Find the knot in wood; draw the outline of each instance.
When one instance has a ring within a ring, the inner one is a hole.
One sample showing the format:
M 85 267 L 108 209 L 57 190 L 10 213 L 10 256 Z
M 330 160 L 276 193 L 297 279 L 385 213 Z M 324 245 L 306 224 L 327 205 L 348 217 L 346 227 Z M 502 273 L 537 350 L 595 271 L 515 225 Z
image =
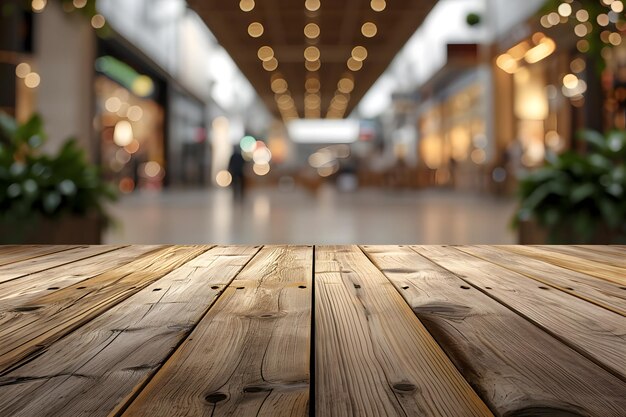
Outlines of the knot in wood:
M 213 392 L 215 393 L 208 394 L 205 398 L 206 401 L 210 403 L 217 403 L 226 400 L 228 397 L 228 395 L 224 393 L 220 392 Z
M 418 388 L 414 384 L 406 382 L 400 382 L 402 383 L 397 383 L 393 385 L 393 389 L 396 391 L 403 392 L 411 392 L 416 390 Z

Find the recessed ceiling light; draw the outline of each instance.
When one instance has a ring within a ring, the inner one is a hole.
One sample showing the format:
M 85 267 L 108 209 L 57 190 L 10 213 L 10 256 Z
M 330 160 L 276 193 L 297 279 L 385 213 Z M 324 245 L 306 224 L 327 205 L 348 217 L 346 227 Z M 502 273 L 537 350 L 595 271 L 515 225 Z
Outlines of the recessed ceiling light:
M 349 78 L 346 77 L 339 80 L 338 85 L 338 90 L 342 93 L 350 93 L 354 88 L 354 81 Z
M 370 38 L 374 37 L 377 33 L 377 27 L 374 23 L 370 22 L 367 22 L 362 25 L 361 30 L 362 33 L 364 37 Z
M 358 61 L 362 61 L 366 59 L 368 54 L 366 48 L 362 46 L 357 46 L 352 49 L 352 51 L 351 55 L 354 60 Z
M 317 11 L 320 7 L 321 5 L 319 0 L 306 0 L 305 3 L 305 8 L 309 11 Z
M 320 34 L 320 29 L 318 25 L 314 23 L 308 23 L 304 28 L 304 34 L 307 38 L 312 39 L 313 39 L 317 38 Z
M 263 35 L 264 31 L 264 28 L 262 24 L 258 22 L 252 22 L 248 27 L 248 34 L 252 37 L 257 38 Z
M 254 0 L 241 0 L 239 4 L 240 9 L 245 12 L 249 12 L 253 10 L 255 6 L 255 4 Z
M 318 48 L 314 46 L 308 46 L 304 51 L 304 57 L 307 61 L 311 61 L 311 62 L 319 60 L 320 56 L 320 52 Z
M 277 69 L 278 67 L 278 62 L 276 58 L 274 57 L 269 60 L 265 61 L 263 61 L 263 68 L 267 71 L 273 71 Z
M 352 71 L 357 71 L 361 69 L 363 65 L 362 61 L 358 61 L 351 57 L 351 58 L 348 59 L 347 63 L 347 67 Z
M 261 46 L 263 47 L 259 48 L 258 53 L 257 55 L 259 59 L 263 61 L 267 61 L 271 60 L 274 56 L 274 52 L 272 48 L 268 46 Z
M 370 4 L 371 7 L 373 11 L 379 12 L 383 11 L 386 7 L 386 1 L 384 0 L 372 0 Z

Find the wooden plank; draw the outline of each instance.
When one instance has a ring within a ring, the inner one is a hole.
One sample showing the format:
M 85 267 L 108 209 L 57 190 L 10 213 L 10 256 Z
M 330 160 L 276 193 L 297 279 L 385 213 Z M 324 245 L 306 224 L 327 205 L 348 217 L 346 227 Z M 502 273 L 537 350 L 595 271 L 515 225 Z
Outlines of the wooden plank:
M 537 259 L 572 270 L 580 272 L 616 283 L 622 286 L 626 286 L 626 271 L 622 268 L 607 264 L 579 258 L 574 256 L 544 250 L 538 247 L 515 245 L 509 246 L 501 246 L 503 249 Z
M 46 245 L 0 245 L 0 267 L 8 264 L 22 261 L 49 254 L 63 251 L 77 247 L 77 245 L 56 245 L 52 246 Z
M 21 416 L 102 416 L 113 415 L 125 407 L 127 403 L 144 385 L 208 310 L 222 290 L 258 251 L 259 247 L 216 247 L 183 265 L 52 345 L 45 353 L 0 379 L 0 415 Z
M 540 248 L 546 250 L 570 255 L 593 261 L 612 265 L 626 270 L 626 251 L 611 249 L 606 246 L 597 246 L 583 245 L 579 246 L 567 245 L 541 245 Z
M 166 246 L 160 245 L 136 245 L 129 247 L 107 252 L 37 273 L 30 274 L 19 279 L 4 283 L 0 292 L 0 313 L 13 309 L 18 309 L 31 300 L 51 291 L 62 289 L 123 265 L 149 252 L 160 250 Z M 0 326 L 3 321 L 0 315 Z
M 160 278 L 172 270 L 189 261 L 210 248 L 199 246 L 181 246 L 167 248 L 145 255 L 134 261 L 120 267 L 67 287 L 33 299 L 16 310 L 11 310 L 3 314 L 0 326 L 0 372 L 3 372 L 40 353 L 52 343 Z
M 622 247 L 615 245 L 575 245 L 574 247 L 582 248 L 588 251 L 597 252 L 603 254 L 607 254 L 611 256 L 619 259 L 623 259 L 626 255 L 626 247 Z
M 165 364 L 125 412 L 123 416 L 294 416 L 308 416 L 312 262 L 312 247 L 264 247 L 226 289 L 188 338 Z
M 532 415 L 607 416 L 623 417 L 626 406 L 626 383 L 598 366 L 487 295 L 471 287 L 460 278 L 406 247 L 364 246 L 364 250 L 373 263 L 387 276 L 464 376 L 497 415 L 508 416 L 528 416 Z
M 458 246 L 457 249 L 528 277 L 544 284 L 565 292 L 622 315 L 626 316 L 626 291 L 621 290 L 617 284 L 581 273 L 560 267 L 549 263 L 491 246 Z
M 490 411 L 450 361 L 387 278 L 378 270 L 356 246 L 342 247 L 316 247 L 315 319 L 316 333 L 316 410 L 318 416 L 484 416 L 491 415 Z
M 95 246 L 81 246 L 71 249 L 9 264 L 0 267 L 0 292 L 4 292 L 4 283 L 35 273 L 40 272 L 71 263 L 75 261 L 92 257 L 104 253 L 123 248 L 123 246 L 103 245 L 97 245 Z
M 473 286 L 485 292 L 571 347 L 626 381 L 626 332 L 626 318 L 607 310 L 558 290 L 551 289 L 522 275 L 462 252 L 452 247 L 432 246 L 413 247 L 420 253 L 446 269 L 454 273 Z

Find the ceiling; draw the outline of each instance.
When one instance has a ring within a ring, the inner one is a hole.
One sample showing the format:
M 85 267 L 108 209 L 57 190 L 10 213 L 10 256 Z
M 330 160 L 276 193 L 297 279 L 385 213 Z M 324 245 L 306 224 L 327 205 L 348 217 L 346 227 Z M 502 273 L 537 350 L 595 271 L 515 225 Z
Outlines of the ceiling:
M 298 117 L 317 118 L 322 117 L 339 118 L 347 116 L 389 64 L 405 43 L 421 24 L 437 0 L 302 0 L 188 0 L 189 5 L 202 17 L 219 42 L 229 53 L 271 111 L 286 120 Z

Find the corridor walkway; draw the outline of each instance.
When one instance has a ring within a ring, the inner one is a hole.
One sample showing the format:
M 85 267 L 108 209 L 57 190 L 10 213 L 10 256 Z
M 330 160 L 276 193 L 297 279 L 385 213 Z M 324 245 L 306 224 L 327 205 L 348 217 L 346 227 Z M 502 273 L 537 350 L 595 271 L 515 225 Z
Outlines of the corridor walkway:
M 193 243 L 247 244 L 294 243 L 338 244 L 357 243 L 380 244 L 507 244 L 516 242 L 515 233 L 508 227 L 515 208 L 515 201 L 474 194 L 437 190 L 394 192 L 378 190 L 362 190 L 352 193 L 341 193 L 329 187 L 313 194 L 300 190 L 286 192 L 275 189 L 256 189 L 249 193 L 242 205 L 233 204 L 230 189 L 173 191 L 156 194 L 136 194 L 124 197 L 110 211 L 120 224 L 106 233 L 104 243 L 186 244 Z

